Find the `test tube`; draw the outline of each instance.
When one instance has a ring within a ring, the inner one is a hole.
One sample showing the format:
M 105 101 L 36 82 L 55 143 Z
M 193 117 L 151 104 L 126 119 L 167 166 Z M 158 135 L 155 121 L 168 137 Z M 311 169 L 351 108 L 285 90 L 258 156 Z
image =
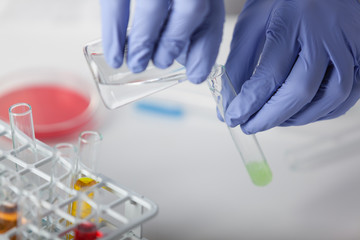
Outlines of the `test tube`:
M 102 139 L 102 135 L 95 131 L 85 131 L 80 134 L 79 139 L 79 156 L 78 158 L 76 180 L 73 187 L 75 190 L 85 192 L 91 187 L 97 184 L 96 180 L 91 177 L 84 174 L 81 170 L 85 170 L 92 174 L 96 174 L 96 167 L 99 144 L 101 143 Z M 81 219 L 88 217 L 91 213 L 92 208 L 87 202 L 83 201 L 74 201 L 72 204 L 71 215 L 75 216 Z M 94 197 L 94 192 L 90 192 L 87 196 L 91 199 L 95 198 Z M 69 239 L 73 238 L 71 235 Z
M 85 131 L 80 134 L 79 139 L 78 145 L 79 147 L 79 157 L 78 166 L 76 166 L 80 169 L 84 169 L 90 172 L 95 174 L 97 171 L 97 164 L 99 149 L 102 140 L 102 136 L 99 132 L 95 131 Z
M 240 127 L 232 128 L 229 127 L 230 134 L 243 161 L 253 183 L 258 186 L 264 186 L 270 183 L 272 179 L 272 173 L 266 161 L 266 159 L 263 153 L 255 135 L 247 135 L 243 133 Z M 220 114 L 224 119 L 224 114 L 231 101 L 236 97 L 236 93 L 223 65 L 215 65 L 212 70 L 207 80 L 208 85 L 217 105 Z
M 60 204 L 71 197 L 71 195 L 65 191 L 61 191 L 56 185 L 57 182 L 61 182 L 65 186 L 68 188 L 73 188 L 76 170 L 77 148 L 73 144 L 67 143 L 59 143 L 54 146 L 54 152 L 52 161 L 51 172 L 50 198 L 52 204 L 56 203 Z M 57 232 L 59 227 L 69 226 L 71 224 L 62 218 L 55 215 L 50 221 L 51 222 L 50 229 L 53 232 Z M 62 210 L 66 212 L 71 212 L 71 204 L 64 206 Z
M 77 153 L 77 149 L 75 145 L 68 143 L 59 143 L 54 146 L 54 156 L 52 170 L 52 181 L 60 180 L 57 178 L 61 177 L 60 181 L 66 186 L 71 188 L 74 186 L 78 162 L 77 164 L 78 158 Z M 66 171 L 65 176 L 60 176 L 60 169 L 59 169 L 61 165 L 65 165 L 65 169 Z M 66 162 L 62 164 L 59 163 L 59 162 L 61 160 Z
M 45 223 L 41 214 L 42 210 L 41 211 L 42 207 L 40 199 L 39 192 L 23 191 L 19 203 L 19 210 L 18 223 L 17 227 L 19 239 L 37 239 L 36 232 L 31 231 L 31 227 L 36 229 L 39 230 L 45 227 L 46 229 L 48 226 L 46 221 Z
M 80 191 L 85 191 L 89 188 L 98 182 L 90 177 L 85 175 L 86 174 L 81 173 L 81 169 L 83 169 L 90 173 L 95 174 L 96 172 L 97 158 L 99 145 L 102 140 L 102 135 L 95 131 L 85 131 L 80 134 L 79 139 L 79 154 L 77 167 L 78 171 L 77 178 L 74 185 L 74 189 Z
M 18 103 L 13 105 L 9 109 L 9 115 L 11 128 L 13 147 L 15 151 L 15 155 L 24 162 L 28 164 L 34 164 L 37 160 L 36 142 L 35 139 L 34 128 L 32 114 L 32 110 L 30 105 L 26 103 Z M 31 151 L 27 151 L 28 148 Z
M 7 171 L 4 175 L 0 176 L 0 235 L 5 233 L 17 226 L 18 212 L 18 203 L 19 198 L 18 194 L 11 189 L 11 184 L 9 181 L 10 178 L 17 178 L 16 173 L 9 174 Z M 14 236 L 10 236 L 10 240 L 14 240 L 18 237 Z

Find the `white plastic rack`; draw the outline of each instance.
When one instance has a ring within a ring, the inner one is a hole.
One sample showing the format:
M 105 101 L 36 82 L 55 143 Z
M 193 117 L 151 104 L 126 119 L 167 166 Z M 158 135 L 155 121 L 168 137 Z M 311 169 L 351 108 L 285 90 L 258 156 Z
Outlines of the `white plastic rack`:
M 51 172 L 54 155 L 54 149 L 46 144 L 36 140 L 36 147 L 37 161 L 32 164 L 28 164 L 16 156 L 22 155 L 17 153 L 21 151 L 32 151 L 30 145 L 25 145 L 20 149 L 15 152 L 12 147 L 11 129 L 8 124 L 0 120 L 0 175 L 11 183 L 14 177 L 14 173 L 21 178 L 29 177 L 38 179 L 37 184 L 30 183 L 23 190 L 13 185 L 12 189 L 15 194 L 21 195 L 22 202 L 34 216 L 38 216 L 39 221 L 34 223 L 29 219 L 18 228 L 14 228 L 4 234 L 0 234 L 0 239 L 9 239 L 20 231 L 25 239 L 67 239 L 69 235 L 74 235 L 74 230 L 77 225 L 84 221 L 92 221 L 95 219 L 102 219 L 98 223 L 98 228 L 103 234 L 102 240 L 118 239 L 127 240 L 144 240 L 141 233 L 141 225 L 156 215 L 158 211 L 157 205 L 150 200 L 139 194 L 120 185 L 103 175 L 94 175 L 82 169 L 81 173 L 95 180 L 98 183 L 91 187 L 84 192 L 74 190 L 70 186 L 66 186 L 61 180 L 69 176 L 71 172 L 71 165 L 64 159 L 59 159 L 56 164 L 58 164 L 57 168 L 60 169 L 59 181 L 52 181 Z M 69 213 L 69 207 L 74 201 L 81 202 L 85 202 L 91 206 L 91 213 L 84 219 L 80 219 L 75 217 Z M 94 191 L 98 197 L 96 199 L 89 197 Z

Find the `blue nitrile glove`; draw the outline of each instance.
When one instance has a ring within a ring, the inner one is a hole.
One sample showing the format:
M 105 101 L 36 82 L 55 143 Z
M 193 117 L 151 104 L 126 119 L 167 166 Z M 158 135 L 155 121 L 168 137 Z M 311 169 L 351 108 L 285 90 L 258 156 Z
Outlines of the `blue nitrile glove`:
M 334 118 L 343 114 L 355 104 L 360 97 L 360 4 L 358 0 L 248 0 L 239 18 L 235 29 L 230 53 L 226 65 L 228 73 L 238 95 L 230 104 L 226 111 L 225 120 L 230 127 L 240 125 L 245 133 L 251 134 L 278 126 L 304 125 L 315 121 Z
M 130 33 L 127 40 L 128 47 L 127 62 L 129 68 L 135 73 L 143 71 L 151 58 L 155 65 L 160 68 L 165 68 L 169 66 L 173 63 L 174 59 L 178 59 L 186 68 L 189 80 L 194 83 L 199 83 L 205 80 L 215 62 L 222 37 L 224 18 L 224 5 L 222 0 L 137 0 L 135 6 L 133 22 Z M 124 47 L 126 42 L 126 30 L 128 26 L 130 0 L 101 0 L 102 22 L 102 39 L 105 57 L 107 61 L 112 67 L 117 68 L 121 66 L 123 62 Z

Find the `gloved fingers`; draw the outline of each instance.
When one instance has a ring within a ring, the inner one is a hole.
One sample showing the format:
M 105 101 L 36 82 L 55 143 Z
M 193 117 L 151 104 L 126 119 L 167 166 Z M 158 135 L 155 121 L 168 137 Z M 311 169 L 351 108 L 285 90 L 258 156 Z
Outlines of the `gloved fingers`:
M 102 43 L 106 61 L 110 65 L 115 68 L 117 68 L 121 66 L 123 62 L 124 49 L 125 45 L 129 15 L 130 0 L 100 0 L 101 9 L 102 31 Z
M 160 68 L 165 68 L 171 65 L 176 58 L 178 57 L 193 33 L 200 25 L 208 15 L 210 6 L 209 0 L 174 0 L 172 5 L 171 12 L 166 23 L 166 25 L 162 32 L 153 57 L 153 61 L 156 66 Z
M 220 44 L 222 39 L 223 26 L 225 19 L 225 14 L 224 5 L 223 1 L 217 0 L 209 0 L 209 13 L 202 24 L 195 31 L 192 36 L 190 40 L 190 45 L 188 50 L 185 64 L 188 78 L 191 82 L 197 84 L 202 82 L 206 79 L 215 63 L 219 49 Z
M 273 1 L 254 1 L 247 1 L 240 15 L 239 16 L 234 30 L 230 48 L 230 52 L 225 65 L 230 79 L 236 92 L 239 92 L 243 83 L 250 78 L 258 62 L 258 60 L 264 45 L 266 28 L 268 21 L 271 9 L 270 3 Z
M 333 64 L 329 65 L 322 83 L 314 99 L 301 110 L 285 122 L 282 126 L 289 125 L 304 125 L 318 120 L 338 108 L 349 96 L 353 87 L 354 71 L 352 55 L 348 52 L 343 51 L 339 52 L 337 47 L 336 49 L 330 49 L 330 57 Z M 340 49 L 346 49 L 344 48 L 339 48 Z
M 217 117 L 220 121 L 224 122 L 223 115 L 218 108 L 216 108 L 217 116 Z
M 130 70 L 136 73 L 142 71 L 146 68 L 148 63 L 152 56 L 154 51 L 155 45 L 160 35 L 161 30 L 165 22 L 169 12 L 169 0 L 137 0 L 135 7 L 133 22 L 130 33 L 128 39 L 128 66 Z
M 358 65 L 354 69 L 354 77 L 352 89 L 350 94 L 348 98 L 336 109 L 325 116 L 318 119 L 319 120 L 323 120 L 335 118 L 340 116 L 346 113 L 350 108 L 356 104 L 356 103 L 360 98 L 360 70 Z
M 300 55 L 292 69 L 292 70 L 285 82 L 276 92 L 262 107 L 259 111 L 255 114 L 245 123 L 241 125 L 243 131 L 247 134 L 253 134 L 257 132 L 266 130 L 279 125 L 287 120 L 301 109 L 313 99 L 318 89 L 325 74 L 328 63 L 328 58 L 326 54 L 317 54 L 311 59 L 305 59 L 300 52 Z M 261 95 L 258 91 L 257 96 Z
M 288 10 L 280 7 L 273 15 L 269 21 L 269 25 L 266 32 L 266 38 L 263 50 L 260 57 L 258 66 L 257 66 L 253 75 L 249 80 L 245 81 L 239 94 L 230 104 L 225 113 L 225 120 L 228 125 L 232 127 L 243 124 L 269 100 L 274 93 L 283 83 L 292 69 L 298 55 L 300 47 L 298 41 L 296 32 L 297 32 L 296 26 L 292 26 L 293 9 Z M 238 79 L 232 79 L 233 83 Z
M 186 62 L 187 54 L 188 50 L 190 47 L 190 40 L 189 40 L 184 47 L 179 55 L 176 59 L 177 62 L 184 66 L 185 66 Z

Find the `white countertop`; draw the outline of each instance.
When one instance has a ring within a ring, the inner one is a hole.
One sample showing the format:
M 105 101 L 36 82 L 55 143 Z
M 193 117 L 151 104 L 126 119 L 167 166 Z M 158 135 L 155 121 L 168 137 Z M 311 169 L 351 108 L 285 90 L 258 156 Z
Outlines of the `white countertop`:
M 182 111 L 181 117 L 149 113 L 141 110 L 134 103 L 113 111 L 106 110 L 102 105 L 97 112 L 99 121 L 95 128 L 104 135 L 104 143 L 101 150 L 100 171 L 118 182 L 156 202 L 161 210 L 156 217 L 144 225 L 144 236 L 150 240 L 211 240 L 314 239 L 341 240 L 360 239 L 360 146 L 359 120 L 360 112 L 359 105 L 341 118 L 300 127 L 275 128 L 257 135 L 273 173 L 273 180 L 267 187 L 257 187 L 253 185 L 237 152 L 225 125 L 216 119 L 215 105 L 205 84 L 197 85 L 183 83 L 145 99 L 143 103 L 161 104 L 166 100 L 168 107 Z M 87 42 L 100 37 L 100 29 L 96 1 L 89 1 L 86 5 L 80 0 L 78 7 L 58 15 L 36 10 L 27 11 L 27 15 L 12 8 L 19 15 L 2 12 L 3 18 L 0 24 L 1 53 L 0 64 L 0 76 L 27 68 L 54 68 L 75 72 L 89 81 L 89 87 L 94 87 L 91 76 L 82 53 L 82 46 Z M 236 17 L 228 16 L 226 23 L 225 34 L 218 61 L 224 64 L 228 52 Z M 295 162 L 291 157 L 319 150 L 322 142 L 333 144 L 330 155 L 321 155 L 310 164 L 299 159 Z M 350 134 L 355 147 L 343 143 Z M 74 22 L 61 20 L 76 18 Z M 54 21 L 42 21 L 50 17 Z M 58 9 L 50 10 L 58 14 Z M 58 139 L 48 143 L 63 140 Z

